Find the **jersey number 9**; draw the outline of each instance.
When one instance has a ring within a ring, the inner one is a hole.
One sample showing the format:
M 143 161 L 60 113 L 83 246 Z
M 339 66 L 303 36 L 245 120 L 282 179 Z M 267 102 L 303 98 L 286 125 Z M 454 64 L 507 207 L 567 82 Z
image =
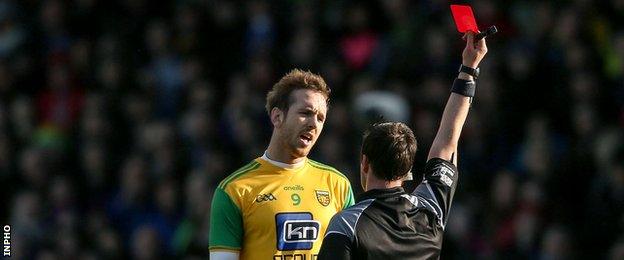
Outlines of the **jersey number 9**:
M 291 198 L 293 202 L 293 205 L 297 206 L 298 205 L 301 203 L 301 199 L 299 195 L 297 194 L 293 194 L 292 193 Z

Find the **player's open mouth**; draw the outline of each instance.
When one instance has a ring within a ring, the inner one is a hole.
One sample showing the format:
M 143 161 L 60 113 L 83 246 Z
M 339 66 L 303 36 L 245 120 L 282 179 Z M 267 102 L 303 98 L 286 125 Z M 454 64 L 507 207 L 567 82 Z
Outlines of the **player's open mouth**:
M 312 141 L 313 139 L 313 135 L 309 133 L 304 133 L 299 136 L 302 141 L 305 145 L 309 145 Z

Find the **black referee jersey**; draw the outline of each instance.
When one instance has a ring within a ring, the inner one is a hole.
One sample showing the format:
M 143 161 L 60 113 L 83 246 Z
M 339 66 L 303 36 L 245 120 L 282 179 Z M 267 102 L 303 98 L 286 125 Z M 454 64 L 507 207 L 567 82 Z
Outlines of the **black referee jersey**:
M 424 179 L 416 188 L 413 193 L 409 194 L 401 187 L 371 190 L 363 193 L 358 203 L 336 214 L 331 220 L 321 247 L 318 259 L 438 259 L 440 255 L 444 230 L 448 217 L 450 207 L 457 184 L 458 174 L 455 165 L 445 160 L 438 158 L 433 158 L 425 165 Z

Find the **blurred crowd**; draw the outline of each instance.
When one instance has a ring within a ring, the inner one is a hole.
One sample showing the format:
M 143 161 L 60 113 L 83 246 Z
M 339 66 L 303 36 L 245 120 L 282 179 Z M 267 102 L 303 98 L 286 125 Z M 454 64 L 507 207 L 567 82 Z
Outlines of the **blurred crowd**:
M 413 177 L 418 179 L 461 60 L 463 42 L 452 21 L 447 0 L 314 1 L 296 0 L 269 1 L 201 0 L 156 1 L 34 0 L 0 0 L 0 178 L 2 185 L 2 224 L 11 224 L 13 256 L 17 259 L 148 259 L 172 257 L 192 259 L 207 258 L 210 202 L 216 183 L 236 169 L 263 153 L 272 129 L 263 107 L 266 93 L 281 76 L 295 67 L 321 74 L 333 90 L 326 126 L 310 157 L 338 168 L 350 177 L 356 194 L 361 192 L 357 168 L 362 129 L 381 112 L 389 119 L 406 121 L 414 130 L 420 147 Z M 480 28 L 495 24 L 501 32 L 488 39 L 489 53 L 482 64 L 477 93 L 460 143 L 459 164 L 461 175 L 442 252 L 442 259 L 503 258 L 527 259 L 624 258 L 624 0 L 595 1 L 471 0 Z

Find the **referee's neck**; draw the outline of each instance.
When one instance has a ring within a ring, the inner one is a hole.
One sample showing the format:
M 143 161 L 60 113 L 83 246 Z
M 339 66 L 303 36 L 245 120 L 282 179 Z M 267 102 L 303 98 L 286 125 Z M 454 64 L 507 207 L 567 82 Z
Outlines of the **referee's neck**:
M 389 181 L 383 180 L 378 179 L 374 177 L 370 177 L 367 181 L 365 189 L 367 191 L 375 189 L 388 189 L 402 186 L 402 180 Z

